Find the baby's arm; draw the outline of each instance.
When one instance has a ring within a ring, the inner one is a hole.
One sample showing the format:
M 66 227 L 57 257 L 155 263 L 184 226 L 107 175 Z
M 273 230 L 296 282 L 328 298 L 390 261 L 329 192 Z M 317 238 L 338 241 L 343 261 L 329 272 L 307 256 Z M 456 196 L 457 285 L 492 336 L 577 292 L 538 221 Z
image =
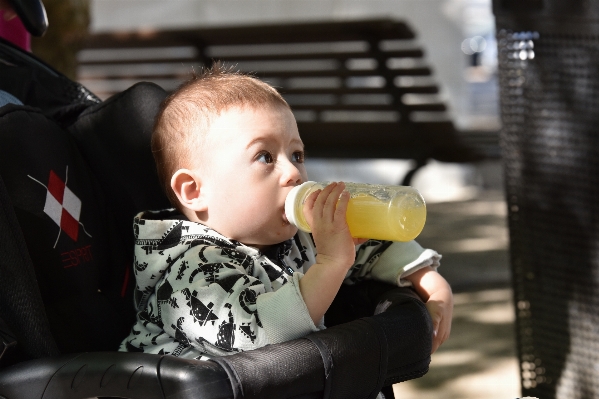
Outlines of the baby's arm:
M 352 238 L 345 218 L 349 197 L 348 193 L 342 193 L 345 187 L 344 183 L 333 183 L 320 191 L 316 191 L 308 197 L 304 206 L 304 213 L 311 228 L 317 251 L 316 263 L 310 267 L 299 283 L 301 293 L 310 315 L 315 324 L 318 324 L 331 304 L 348 272 L 355 260 L 355 245 L 365 241 Z M 434 332 L 433 343 L 433 353 L 448 337 L 450 332 L 453 307 L 453 298 L 451 289 L 447 281 L 430 266 L 427 266 L 405 277 L 424 301 L 433 321 Z
M 435 352 L 442 343 L 449 337 L 451 326 L 453 307 L 453 296 L 450 286 L 444 278 L 429 266 L 427 266 L 405 277 L 405 279 L 409 280 L 418 294 L 423 300 L 432 319 L 434 332 L 433 341 L 432 352 Z
M 345 216 L 349 200 L 349 194 L 343 191 L 346 186 L 342 183 L 332 183 L 323 189 L 313 193 L 308 197 L 304 206 L 304 213 L 311 228 L 317 252 L 316 263 L 310 267 L 299 283 L 301 293 L 310 315 L 315 324 L 318 324 L 331 304 L 348 272 L 355 260 L 355 245 L 359 243 L 351 237 Z

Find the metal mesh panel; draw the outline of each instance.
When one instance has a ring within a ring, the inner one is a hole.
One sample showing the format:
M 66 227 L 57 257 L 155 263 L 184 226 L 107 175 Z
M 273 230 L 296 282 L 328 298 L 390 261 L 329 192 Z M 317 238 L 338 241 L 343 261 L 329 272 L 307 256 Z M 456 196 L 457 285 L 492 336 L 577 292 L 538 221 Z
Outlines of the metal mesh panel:
M 581 20 L 572 33 L 555 31 L 547 21 L 537 25 L 534 20 L 513 19 L 511 25 L 498 17 L 498 45 L 502 119 L 504 126 L 501 136 L 501 145 L 504 159 L 511 245 L 511 257 L 517 317 L 517 331 L 523 395 L 544 398 L 590 398 L 599 397 L 599 152 L 599 35 L 585 33 L 585 26 L 597 30 L 596 23 Z

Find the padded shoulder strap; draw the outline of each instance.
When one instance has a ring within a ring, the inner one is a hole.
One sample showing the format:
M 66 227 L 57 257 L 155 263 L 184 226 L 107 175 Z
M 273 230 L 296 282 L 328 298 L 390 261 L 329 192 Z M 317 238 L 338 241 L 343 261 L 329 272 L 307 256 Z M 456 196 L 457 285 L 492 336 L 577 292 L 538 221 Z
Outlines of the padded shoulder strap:
M 0 38 L 0 89 L 9 93 L 20 100 L 23 104 L 34 107 L 39 108 L 44 115 L 63 127 L 67 127 L 75 121 L 79 114 L 92 105 L 100 103 L 100 99 L 80 84 L 72 81 L 32 54 L 23 50 Z
M 0 178 L 0 241 L 3 245 L 0 245 L 0 317 L 8 324 L 15 335 L 21 351 L 26 358 L 36 358 L 57 355 L 59 352 L 52 336 L 35 276 L 32 263 L 25 245 L 23 236 L 16 218 L 11 201 L 7 193 L 1 175 Z
M 87 108 L 68 129 L 82 154 L 106 191 L 108 199 L 117 201 L 114 211 L 123 213 L 127 224 L 124 228 L 130 231 L 133 218 L 138 212 L 150 209 L 162 209 L 171 207 L 159 183 L 150 144 L 153 124 L 160 105 L 167 95 L 164 89 L 155 84 L 147 82 L 140 82 L 99 104 Z

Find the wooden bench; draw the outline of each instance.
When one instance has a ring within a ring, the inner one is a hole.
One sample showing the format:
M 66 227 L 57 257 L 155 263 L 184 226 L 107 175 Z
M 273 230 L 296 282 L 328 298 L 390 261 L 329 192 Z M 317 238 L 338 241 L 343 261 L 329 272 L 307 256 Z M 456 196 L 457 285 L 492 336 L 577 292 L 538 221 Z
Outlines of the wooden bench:
M 415 165 L 402 182 L 408 185 L 414 173 L 431 159 L 447 162 L 471 162 L 500 156 L 496 132 L 457 132 L 446 112 L 446 106 L 439 98 L 439 89 L 424 58 L 424 51 L 414 42 L 415 34 L 405 22 L 386 19 L 374 20 L 250 26 L 175 30 L 108 33 L 92 35 L 79 55 L 79 81 L 95 93 L 105 98 L 141 80 L 154 82 L 170 91 L 190 75 L 192 69 L 211 65 L 216 59 L 253 74 L 278 88 L 293 109 L 309 157 L 412 159 Z

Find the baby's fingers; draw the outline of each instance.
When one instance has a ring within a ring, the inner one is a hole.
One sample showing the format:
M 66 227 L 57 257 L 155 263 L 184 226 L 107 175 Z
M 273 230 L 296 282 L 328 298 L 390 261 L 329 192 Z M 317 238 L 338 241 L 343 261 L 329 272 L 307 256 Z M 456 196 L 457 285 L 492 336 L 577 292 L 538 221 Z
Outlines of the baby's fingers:
M 435 328 L 434 332 L 433 333 L 433 342 L 431 354 L 435 352 L 449 337 L 449 332 L 447 328 L 443 325 L 445 323 L 439 323 Z
M 316 190 L 310 194 L 309 194 L 304 203 L 304 208 L 311 209 L 313 208 L 317 199 L 319 195 L 322 190 L 318 189 Z
M 439 333 L 440 322 L 440 318 L 433 317 L 432 319 L 433 325 L 433 332 L 432 347 L 431 354 L 435 352 L 438 349 L 442 342 L 441 341 Z
M 314 214 L 314 209 L 315 203 L 318 197 L 322 190 L 318 189 L 310 194 L 306 199 L 303 205 L 303 212 L 307 222 L 311 226 L 313 226 Z
M 432 322 L 433 326 L 433 332 L 432 353 L 434 353 L 439 347 L 448 337 L 451 324 L 451 319 L 449 315 L 449 321 L 444 317 L 442 304 L 438 303 L 437 301 L 429 300 L 425 305 L 431 317 Z
M 345 186 L 344 182 L 334 183 L 327 185 L 323 190 L 318 190 L 308 196 L 304 204 L 304 214 L 309 225 L 314 228 L 314 224 L 318 225 L 323 223 L 330 226 L 336 225 L 337 229 L 346 224 L 346 213 L 349 201 L 349 193 L 344 192 Z
M 341 220 L 341 219 L 345 220 L 350 197 L 350 193 L 346 191 L 342 191 L 339 196 L 339 200 L 336 205 L 334 218 L 336 219 L 334 220 Z
M 333 186 L 331 191 L 326 199 L 323 210 L 323 214 L 324 218 L 330 222 L 332 222 L 341 215 L 345 218 L 345 214 L 347 207 L 347 199 L 345 202 L 345 208 L 340 203 L 340 198 L 345 188 L 345 184 L 341 182 L 339 183 L 332 183 L 331 186 Z M 340 205 L 342 208 L 342 214 L 340 210 L 340 209 Z
M 336 187 L 338 183 L 331 183 L 321 190 L 319 194 L 314 203 L 314 212 L 315 216 L 322 217 L 324 219 L 328 219 L 329 214 L 327 211 L 327 205 L 329 208 L 331 203 L 330 199 L 332 198 L 332 193 Z

